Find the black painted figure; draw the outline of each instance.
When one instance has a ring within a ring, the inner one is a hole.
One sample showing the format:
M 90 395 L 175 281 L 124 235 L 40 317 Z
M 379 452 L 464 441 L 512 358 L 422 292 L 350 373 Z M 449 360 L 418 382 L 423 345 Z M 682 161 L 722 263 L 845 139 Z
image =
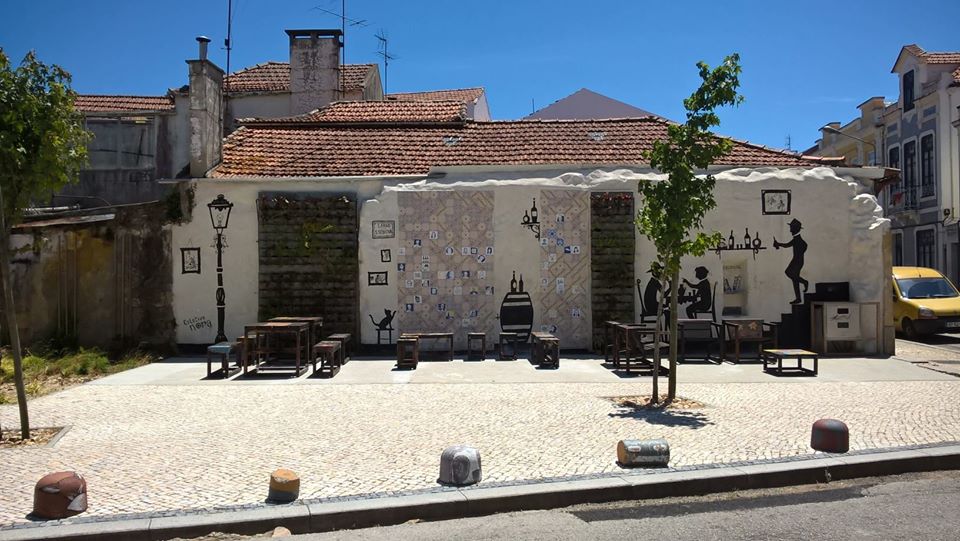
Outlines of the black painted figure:
M 785 275 L 790 278 L 793 283 L 795 298 L 790 304 L 801 304 L 802 302 L 800 287 L 802 283 L 804 293 L 808 290 L 809 282 L 800 275 L 804 264 L 804 255 L 808 246 L 800 235 L 800 231 L 802 228 L 801 222 L 794 218 L 789 224 L 790 231 L 793 236 L 791 240 L 785 243 L 780 243 L 774 237 L 774 247 L 777 249 L 782 248 L 793 248 L 793 256 L 785 271 Z
M 375 321 L 372 315 L 367 314 L 370 318 L 372 323 L 376 326 L 378 330 L 392 330 L 391 324 L 396 314 L 396 311 L 391 312 L 388 308 L 384 310 L 385 316 L 380 322 Z
M 684 278 L 682 282 L 692 289 L 692 291 L 688 298 L 692 301 L 686 308 L 687 317 L 691 319 L 695 319 L 697 314 L 708 312 L 711 308 L 711 286 L 707 279 L 709 273 L 708 269 L 702 266 L 698 266 L 695 270 L 695 274 L 698 281 L 695 285 Z

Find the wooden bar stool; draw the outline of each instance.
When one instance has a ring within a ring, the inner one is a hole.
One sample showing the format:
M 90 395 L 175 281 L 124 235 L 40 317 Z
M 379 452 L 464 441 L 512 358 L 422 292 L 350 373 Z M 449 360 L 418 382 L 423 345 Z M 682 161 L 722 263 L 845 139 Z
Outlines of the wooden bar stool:
M 326 370 L 331 378 L 338 373 L 341 366 L 339 353 L 341 349 L 341 342 L 334 340 L 326 340 L 318 343 L 313 346 L 313 356 L 311 357 L 313 368 L 313 374 L 317 374 L 317 361 L 320 360 L 320 368 L 321 376 Z
M 230 359 L 232 355 L 239 352 L 240 348 L 237 342 L 221 342 L 207 347 L 207 378 L 211 377 L 212 371 L 213 356 L 219 356 L 221 367 L 219 371 L 223 379 L 228 378 L 236 372 L 240 370 L 240 362 L 238 361 L 233 368 L 230 368 Z
M 416 369 L 419 359 L 419 342 L 418 338 L 402 337 L 397 340 L 397 368 L 407 368 Z
M 341 347 L 339 351 L 340 359 L 340 364 L 344 365 L 348 363 L 350 359 L 349 349 L 350 345 L 351 337 L 350 333 L 339 333 L 337 334 L 332 334 L 327 337 L 327 340 L 339 341 L 341 343 Z
M 479 341 L 480 345 L 479 354 L 479 360 L 485 360 L 486 348 L 486 333 L 472 332 L 467 334 L 467 360 L 472 359 L 474 351 L 473 346 L 475 342 Z
M 516 360 L 517 356 L 518 338 L 517 333 L 509 332 L 501 332 L 499 335 L 498 345 L 499 353 L 499 360 Z M 510 345 L 509 349 L 505 347 L 508 343 Z

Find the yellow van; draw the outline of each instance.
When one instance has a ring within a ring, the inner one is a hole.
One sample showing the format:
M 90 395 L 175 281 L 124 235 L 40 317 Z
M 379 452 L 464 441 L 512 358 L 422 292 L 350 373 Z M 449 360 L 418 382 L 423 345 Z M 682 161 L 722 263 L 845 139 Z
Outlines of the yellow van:
M 915 338 L 919 335 L 946 332 L 960 332 L 960 293 L 948 279 L 934 269 L 919 267 L 893 267 L 893 284 L 894 314 L 896 330 L 903 333 L 907 338 Z

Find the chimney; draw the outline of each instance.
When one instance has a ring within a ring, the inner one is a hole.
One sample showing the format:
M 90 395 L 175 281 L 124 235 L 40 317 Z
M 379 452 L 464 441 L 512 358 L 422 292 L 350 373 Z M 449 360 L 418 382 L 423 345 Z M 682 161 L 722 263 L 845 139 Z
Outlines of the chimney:
M 290 41 L 290 113 L 294 115 L 306 113 L 324 106 L 340 98 L 339 57 L 342 45 L 342 31 L 333 29 L 309 29 L 307 30 L 286 30 Z
M 224 71 L 207 59 L 207 50 L 210 39 L 204 36 L 196 37 L 199 47 L 199 59 L 186 61 L 189 68 L 190 176 L 196 178 L 203 177 L 207 171 L 220 162 L 221 157 L 223 130 L 223 85 Z

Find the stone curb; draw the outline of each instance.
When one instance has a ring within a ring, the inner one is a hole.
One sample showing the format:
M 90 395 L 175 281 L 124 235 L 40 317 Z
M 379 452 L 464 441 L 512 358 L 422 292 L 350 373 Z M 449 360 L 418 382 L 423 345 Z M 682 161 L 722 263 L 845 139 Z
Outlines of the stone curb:
M 215 531 L 251 535 L 261 534 L 281 525 L 296 534 L 400 524 L 412 519 L 439 520 L 489 515 L 494 513 L 559 508 L 576 504 L 700 495 L 719 492 L 821 483 L 837 480 L 928 471 L 960 469 L 960 444 L 856 454 L 820 455 L 808 459 L 714 467 L 702 469 L 636 473 L 625 472 L 597 478 L 491 487 L 477 486 L 447 491 L 399 496 L 313 503 L 298 501 L 292 504 L 211 513 L 114 520 L 23 528 L 0 531 L 0 541 L 22 541 L 46 539 L 115 541 L 152 540 L 201 536 Z

